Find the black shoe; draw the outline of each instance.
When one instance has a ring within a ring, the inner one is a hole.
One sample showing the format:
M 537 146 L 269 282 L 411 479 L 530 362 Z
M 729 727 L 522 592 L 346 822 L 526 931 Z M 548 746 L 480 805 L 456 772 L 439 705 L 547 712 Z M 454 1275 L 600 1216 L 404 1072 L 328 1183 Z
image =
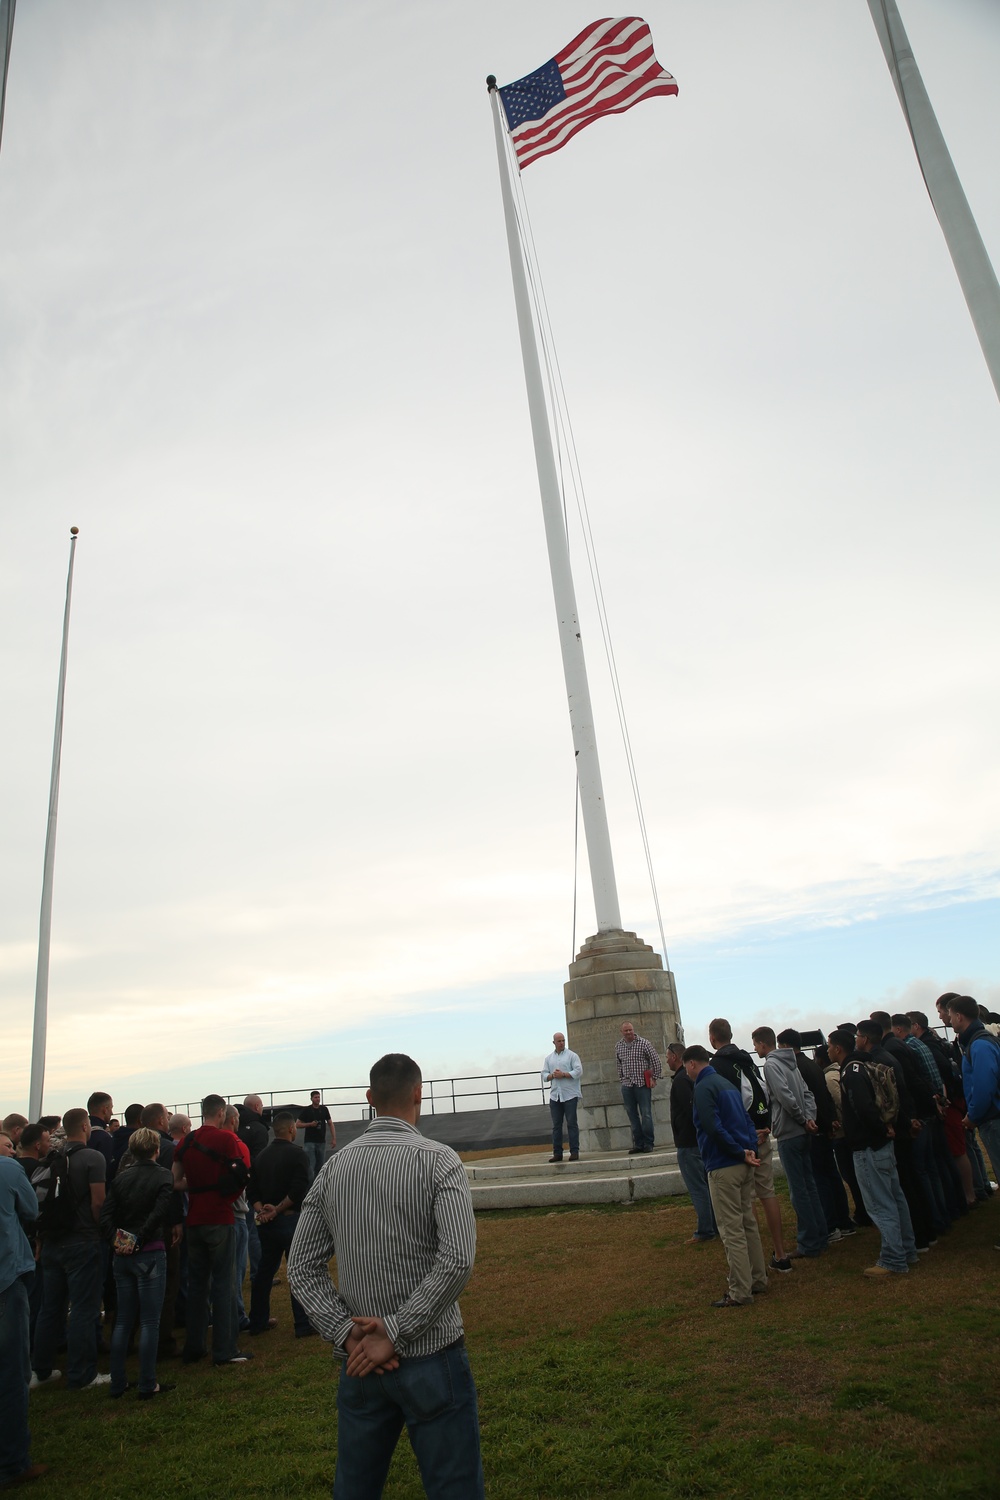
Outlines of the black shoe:
M 237 1351 L 233 1356 L 225 1359 L 213 1359 L 213 1365 L 217 1366 L 226 1366 L 236 1364 L 241 1364 L 251 1360 L 255 1357 L 252 1352 Z
M 732 1299 L 727 1292 L 722 1298 L 714 1300 L 710 1305 L 715 1308 L 729 1308 L 746 1306 L 752 1304 L 752 1297 L 746 1302 L 740 1302 Z
M 140 1391 L 138 1394 L 138 1399 L 147 1401 L 172 1391 L 175 1387 L 171 1384 L 158 1384 L 154 1391 L 144 1392 Z
M 784 1273 L 792 1272 L 793 1268 L 791 1261 L 788 1257 L 780 1260 L 773 1253 L 770 1260 L 770 1265 L 771 1269 Z
M 569 1162 L 579 1161 L 580 1157 L 578 1152 L 571 1152 L 569 1156 Z
M 302 1330 L 295 1330 L 295 1336 L 296 1339 L 318 1336 L 317 1330 L 310 1328 Z
M 548 1160 L 548 1164 L 561 1163 L 563 1159 L 562 1155 L 552 1155 Z
M 196 1363 L 206 1357 L 204 1351 L 197 1353 L 192 1353 L 185 1350 L 181 1355 L 182 1363 L 186 1365 Z
M 109 1394 L 112 1399 L 120 1399 L 131 1386 L 131 1382 L 126 1382 L 122 1389 L 118 1391 L 111 1390 Z

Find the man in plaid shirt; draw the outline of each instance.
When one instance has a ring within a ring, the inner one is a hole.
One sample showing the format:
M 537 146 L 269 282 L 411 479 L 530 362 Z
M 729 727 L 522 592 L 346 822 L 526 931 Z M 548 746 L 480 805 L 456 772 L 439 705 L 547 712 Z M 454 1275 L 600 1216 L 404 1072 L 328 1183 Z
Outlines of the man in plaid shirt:
M 621 1039 L 615 1049 L 623 1102 L 631 1127 L 634 1154 L 649 1152 L 654 1149 L 654 1132 L 651 1104 L 651 1088 L 662 1075 L 662 1066 L 656 1050 L 648 1040 L 637 1035 L 631 1022 L 626 1021 L 621 1024 Z

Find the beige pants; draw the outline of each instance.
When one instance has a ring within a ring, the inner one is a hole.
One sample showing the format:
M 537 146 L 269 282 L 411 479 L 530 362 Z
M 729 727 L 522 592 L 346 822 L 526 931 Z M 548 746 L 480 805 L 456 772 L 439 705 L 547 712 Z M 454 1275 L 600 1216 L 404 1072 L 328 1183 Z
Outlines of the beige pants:
M 729 1275 L 728 1292 L 732 1300 L 743 1303 L 750 1302 L 754 1290 L 763 1290 L 767 1285 L 767 1270 L 753 1207 L 754 1169 L 747 1163 L 730 1166 L 708 1172 L 709 1186 L 714 1212 L 727 1257 Z

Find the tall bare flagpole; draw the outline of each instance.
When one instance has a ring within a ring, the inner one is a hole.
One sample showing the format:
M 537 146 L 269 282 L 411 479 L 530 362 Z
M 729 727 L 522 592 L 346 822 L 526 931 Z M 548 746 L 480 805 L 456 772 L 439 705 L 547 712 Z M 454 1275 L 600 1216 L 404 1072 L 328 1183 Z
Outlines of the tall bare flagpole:
M 3 50 L 2 55 L 2 68 L 0 68 L 0 144 L 2 139 L 8 70 L 16 5 L 16 0 L 0 0 L 0 46 Z
M 899 98 L 928 192 L 942 229 L 998 396 L 1000 396 L 1000 286 L 925 88 L 894 0 L 867 0 Z
M 523 363 L 570 715 L 579 782 L 581 803 L 599 933 L 622 928 L 590 695 L 554 455 L 515 210 L 496 80 L 491 74 L 488 83 L 492 105 L 506 227 Z
M 29 1100 L 29 1117 L 33 1122 L 39 1119 L 42 1109 L 46 1049 L 48 984 L 53 884 L 67 658 L 73 573 L 78 527 L 72 529 L 64 615 L 45 849 L 40 917 Z

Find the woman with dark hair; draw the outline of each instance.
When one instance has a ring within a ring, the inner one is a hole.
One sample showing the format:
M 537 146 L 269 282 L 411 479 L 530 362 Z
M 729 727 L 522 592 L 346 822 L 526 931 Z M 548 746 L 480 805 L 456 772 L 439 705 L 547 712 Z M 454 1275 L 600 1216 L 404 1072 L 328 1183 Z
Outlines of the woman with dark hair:
M 117 1297 L 117 1315 L 111 1343 L 111 1397 L 120 1397 L 128 1388 L 126 1360 L 129 1337 L 138 1313 L 139 1322 L 139 1399 L 149 1399 L 173 1388 L 156 1382 L 156 1360 L 161 1312 L 166 1286 L 166 1238 L 172 1233 L 170 1225 L 173 1186 L 171 1173 L 156 1163 L 161 1141 L 157 1131 L 140 1127 L 130 1134 L 127 1154 L 135 1165 L 123 1163 L 110 1186 L 101 1211 L 101 1232 L 111 1245 Z

